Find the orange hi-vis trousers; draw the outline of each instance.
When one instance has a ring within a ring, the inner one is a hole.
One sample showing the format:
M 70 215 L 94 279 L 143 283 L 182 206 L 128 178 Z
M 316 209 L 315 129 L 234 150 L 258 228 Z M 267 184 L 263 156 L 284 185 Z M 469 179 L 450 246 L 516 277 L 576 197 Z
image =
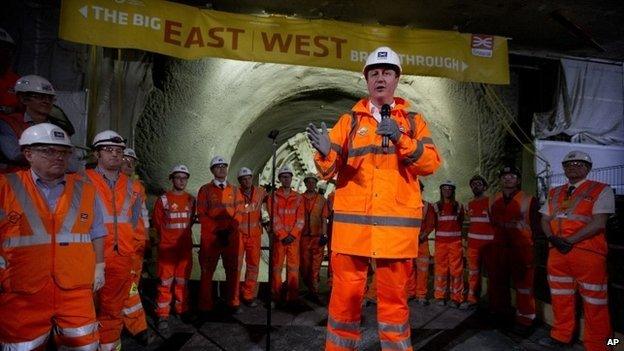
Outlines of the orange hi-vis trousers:
M 283 244 L 279 239 L 274 239 L 273 254 L 273 265 L 272 272 L 273 276 L 272 289 L 272 297 L 274 301 L 283 301 L 283 291 L 282 272 L 285 260 L 286 262 L 286 292 L 285 301 L 293 301 L 297 299 L 299 295 L 299 266 L 300 255 L 299 251 L 300 247 L 300 243 L 298 239 L 287 245 Z
M 444 238 L 440 240 L 436 236 L 434 251 L 434 273 L 435 271 L 434 284 L 435 287 L 434 294 L 435 299 L 445 299 L 449 287 L 448 280 L 450 274 L 450 299 L 458 303 L 463 302 L 463 290 L 464 286 L 463 281 L 463 250 L 461 237 L 451 240 Z
M 497 268 L 492 266 L 492 251 L 494 247 L 492 240 L 480 240 L 469 236 L 478 234 L 469 234 L 466 256 L 468 273 L 468 288 L 467 301 L 472 304 L 478 303 L 480 295 L 482 273 L 481 268 L 483 266 L 485 271 L 488 273 Z
M 125 300 L 123 310 L 122 309 L 124 327 L 133 335 L 135 335 L 143 331 L 147 330 L 146 314 L 141 301 L 141 297 L 138 289 L 141 278 L 143 263 L 143 252 L 137 253 L 132 257 L 131 284 L 128 296 Z
M 93 351 L 97 350 L 99 342 L 98 329 L 93 301 L 93 294 L 92 289 L 62 289 L 50 278 L 43 288 L 35 293 L 31 294 L 8 292 L 0 293 L 0 349 L 5 350 L 45 350 L 51 330 L 54 330 L 55 344 L 60 349 L 66 348 Z
M 547 266 L 554 320 L 553 326 L 551 330 L 551 337 L 565 343 L 571 342 L 576 326 L 576 290 L 578 289 L 583 301 L 584 319 L 584 335 L 583 339 L 586 350 L 591 351 L 607 350 L 606 341 L 612 334 L 612 327 L 610 321 L 607 291 L 608 287 L 607 278 L 606 256 L 576 247 L 565 255 L 553 248 L 550 249 Z
M 200 247 L 199 260 L 201 269 L 199 309 L 203 311 L 211 311 L 214 307 L 214 303 L 212 287 L 213 277 L 220 256 L 222 259 L 226 277 L 226 302 L 229 307 L 238 307 L 240 303 L 239 291 L 240 287 L 239 277 L 241 266 L 240 238 L 238 233 L 231 233 L 227 246 L 221 246 L 216 234 L 202 234 Z
M 426 241 L 419 243 L 418 257 L 413 260 L 413 266 L 412 273 L 408 282 L 407 289 L 408 297 L 413 297 L 419 299 L 423 299 L 427 298 L 430 261 L 430 253 L 428 239 Z
M 317 295 L 319 291 L 321 265 L 323 260 L 325 246 L 319 244 L 320 236 L 304 235 L 301 238 L 300 254 L 301 258 L 301 274 L 303 281 L 308 288 L 310 293 Z
M 241 249 L 245 256 L 245 276 L 244 281 L 241 286 L 241 296 L 244 301 L 253 301 L 257 296 L 258 288 L 258 279 L 261 251 L 261 236 L 257 235 L 247 235 L 241 234 Z
M 370 258 L 337 253 L 332 253 L 333 277 L 333 285 L 330 302 L 325 350 L 356 350 L 360 335 L 361 310 L 369 267 Z M 376 259 L 375 281 L 378 301 L 377 308 L 378 331 L 382 350 L 412 350 L 410 335 L 409 314 L 406 285 L 411 269 L 412 259 Z
M 122 311 L 132 283 L 131 277 L 132 263 L 132 256 L 121 256 L 116 253 L 114 253 L 105 258 L 105 284 L 99 292 L 98 310 L 98 314 L 97 318 L 100 323 L 100 349 L 105 351 L 108 350 L 115 350 L 121 343 L 120 337 L 123 326 L 123 316 Z
M 192 266 L 192 248 L 185 245 L 167 246 L 160 245 L 158 249 L 158 261 L 157 272 L 160 282 L 157 291 L 157 308 L 156 313 L 158 317 L 163 318 L 169 317 L 172 298 L 174 298 L 174 307 L 177 314 L 180 315 L 188 311 L 188 293 L 187 284 L 190 277 Z M 173 287 L 173 297 L 172 294 L 172 285 Z

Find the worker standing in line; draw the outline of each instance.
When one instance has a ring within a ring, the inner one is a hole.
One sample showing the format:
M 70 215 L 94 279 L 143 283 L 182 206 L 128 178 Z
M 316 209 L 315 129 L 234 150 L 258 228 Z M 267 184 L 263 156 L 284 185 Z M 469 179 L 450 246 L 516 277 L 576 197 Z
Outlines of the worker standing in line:
M 469 220 L 467 254 L 466 254 L 468 270 L 468 288 L 467 301 L 470 308 L 475 308 L 479 301 L 481 282 L 481 267 L 483 266 L 490 277 L 492 270 L 496 269 L 492 261 L 494 245 L 495 230 L 490 221 L 489 204 L 489 197 L 485 195 L 488 185 L 487 181 L 481 175 L 475 175 L 470 179 L 469 184 L 473 193 L 474 197 L 468 204 L 468 214 Z
M 121 346 L 120 336 L 123 326 L 123 317 L 122 310 L 132 284 L 131 270 L 136 249 L 137 240 L 146 240 L 137 236 L 144 232 L 136 230 L 142 220 L 141 215 L 142 191 L 140 183 L 132 180 L 120 171 L 125 141 L 119 134 L 111 130 L 106 130 L 95 135 L 92 145 L 97 161 L 97 168 L 85 170 L 86 175 L 96 189 L 96 199 L 101 205 L 105 225 L 108 233 L 105 243 L 106 283 L 99 293 L 99 304 L 97 310 L 97 314 L 100 325 L 100 351 L 118 350 Z
M 131 281 L 131 286 L 122 311 L 123 317 L 123 324 L 126 329 L 140 345 L 147 346 L 149 343 L 149 338 L 145 311 L 141 301 L 141 296 L 139 292 L 139 286 L 142 275 L 143 261 L 145 252 L 149 244 L 148 234 L 149 228 L 149 215 L 146 205 L 146 195 L 145 188 L 138 178 L 135 172 L 138 158 L 135 152 L 132 148 L 126 148 L 122 159 L 121 170 L 129 179 L 137 181 L 141 190 L 141 195 L 142 201 L 136 203 L 136 205 L 141 207 L 141 217 L 142 221 L 137 222 L 135 246 L 136 250 L 132 258 Z
M 311 124 L 307 129 L 308 137 L 316 150 L 315 163 L 323 179 L 330 179 L 337 175 L 332 234 L 332 263 L 333 283 L 329 309 L 326 350 L 354 350 L 360 338 L 361 309 L 369 264 L 373 259 L 376 263 L 377 306 L 378 330 L 382 349 L 411 350 L 406 284 L 410 274 L 412 261 L 418 254 L 418 237 L 422 216 L 422 206 L 418 177 L 432 174 L 439 166 L 441 161 L 422 114 L 408 112 L 410 104 L 405 100 L 394 96 L 401 72 L 400 56 L 388 47 L 379 47 L 368 56 L 363 71 L 370 96 L 357 102 L 350 113 L 342 115 L 329 134 L 323 122 L 320 130 Z
M 0 173 L 7 173 L 28 168 L 28 163 L 21 152 L 21 149 L 18 141 L 24 130 L 30 126 L 40 123 L 49 122 L 49 115 L 53 107 L 53 103 L 56 97 L 56 93 L 51 83 L 46 79 L 40 76 L 34 75 L 27 75 L 17 80 L 14 89 L 20 103 L 25 107 L 25 111 L 21 112 L 15 112 L 11 114 L 4 114 L 0 113 Z
M 239 213 L 239 233 L 241 240 L 241 250 L 240 257 L 244 256 L 246 268 L 244 281 L 241 288 L 241 296 L 243 303 L 250 307 L 257 307 L 256 299 L 258 291 L 258 279 L 261 251 L 261 239 L 263 231 L 262 214 L 262 206 L 266 201 L 267 197 L 266 192 L 262 187 L 253 186 L 253 172 L 248 167 L 242 167 L 238 173 L 238 179 L 242 200 L 239 204 L 238 215 Z
M 494 196 L 490 209 L 491 221 L 495 228 L 495 237 L 500 237 L 502 244 L 495 248 L 498 258 L 494 260 L 497 267 L 495 276 L 488 280 L 493 289 L 490 298 L 490 304 L 496 312 L 504 314 L 510 307 L 509 281 L 510 275 L 516 291 L 516 305 L 515 322 L 512 331 L 521 336 L 528 336 L 532 329 L 534 320 L 536 316 L 534 292 L 534 276 L 535 268 L 533 235 L 540 232 L 540 221 L 537 202 L 536 198 L 520 190 L 521 180 L 520 170 L 513 166 L 504 166 L 499 173 L 502 190 Z
M 606 184 L 586 179 L 593 165 L 590 155 L 580 151 L 571 151 L 564 157 L 562 164 L 568 183 L 550 190 L 547 202 L 542 206 L 542 227 L 551 245 L 549 252 L 547 267 L 554 321 L 550 336 L 539 341 L 540 345 L 555 349 L 564 349 L 571 341 L 576 328 L 576 290 L 578 289 L 583 301 L 584 315 L 584 328 L 583 343 L 587 351 L 608 350 L 607 339 L 613 337 L 608 304 L 608 281 L 606 261 L 608 250 L 605 234 L 608 217 L 615 212 L 615 201 L 612 189 Z
M 278 171 L 278 178 L 282 186 L 269 196 L 268 207 L 270 212 L 274 200 L 272 231 L 274 236 L 273 241 L 273 266 L 271 270 L 273 275 L 272 296 L 273 302 L 277 304 L 296 302 L 299 296 L 298 283 L 299 285 L 300 245 L 301 233 L 304 227 L 304 201 L 302 195 L 291 188 L 293 172 L 289 165 L 285 165 Z M 282 271 L 286 262 L 286 281 L 284 287 L 282 281 Z
M 0 176 L 0 344 L 3 350 L 23 350 L 46 349 L 50 333 L 54 333 L 54 342 L 59 349 L 97 350 L 99 342 L 98 327 L 92 295 L 104 285 L 104 239 L 106 231 L 99 205 L 95 199 L 95 188 L 80 175 L 67 173 L 72 145 L 67 133 L 58 127 L 47 123 L 41 123 L 26 129 L 22 134 L 19 142 L 30 169 Z
M 432 204 L 423 199 L 422 221 L 418 240 L 418 257 L 414 259 L 413 272 L 408 283 L 408 297 L 413 297 L 419 305 L 424 306 L 429 304 L 427 298 L 428 292 L 429 270 L 431 258 L 428 238 L 430 233 L 435 229 L 436 217 L 436 213 Z M 420 189 L 422 194 L 425 185 L 419 180 Z
M 239 287 L 240 257 L 240 239 L 238 229 L 238 222 L 236 216 L 237 202 L 241 200 L 237 186 L 230 185 L 226 179 L 228 172 L 228 164 L 222 156 L 216 156 L 211 160 L 210 169 L 214 177 L 213 181 L 202 186 L 198 192 L 197 203 L 197 212 L 201 226 L 201 244 L 199 258 L 201 269 L 199 308 L 202 318 L 209 317 L 207 313 L 214 309 L 214 301 L 212 291 L 212 280 L 219 258 L 222 258 L 226 276 L 226 304 L 232 313 L 239 313 L 240 309 Z
M 464 301 L 464 268 L 463 261 L 462 228 L 465 212 L 463 205 L 455 199 L 456 184 L 448 179 L 440 185 L 440 200 L 433 205 L 436 215 L 434 267 L 435 272 L 434 281 L 434 295 L 437 305 L 442 306 L 446 304 L 446 298 L 450 288 L 449 300 L 448 305 L 454 308 L 468 308 Z M 448 280 L 450 275 L 450 285 Z
M 188 313 L 189 308 L 187 287 L 192 267 L 192 227 L 195 214 L 196 202 L 194 197 L 185 191 L 190 176 L 190 172 L 187 166 L 181 164 L 173 167 L 169 175 L 169 179 L 172 184 L 172 188 L 156 200 L 153 213 L 153 222 L 157 232 L 158 242 L 158 258 L 157 269 L 159 280 L 156 299 L 157 305 L 156 314 L 158 318 L 157 329 L 163 337 L 172 336 L 169 327 L 169 318 L 172 299 L 175 311 L 185 322 L 190 320 Z
M 321 303 L 319 296 L 320 275 L 320 271 L 326 245 L 328 240 L 327 234 L 327 222 L 328 212 L 325 197 L 316 191 L 318 180 L 317 175 L 310 173 L 305 176 L 304 181 L 306 190 L 303 194 L 304 204 L 304 227 L 301 235 L 300 250 L 300 263 L 302 280 L 308 289 L 308 296 L 310 300 L 317 303 Z

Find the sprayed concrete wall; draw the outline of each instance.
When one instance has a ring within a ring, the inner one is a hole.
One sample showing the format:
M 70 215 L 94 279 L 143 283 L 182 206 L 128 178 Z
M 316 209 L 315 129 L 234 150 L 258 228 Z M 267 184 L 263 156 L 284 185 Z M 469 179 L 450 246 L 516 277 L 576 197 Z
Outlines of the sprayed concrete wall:
M 191 61 L 167 59 L 160 72 L 155 72 L 154 89 L 136 129 L 136 147 L 142 158 L 142 177 L 152 191 L 161 188 L 168 188 L 167 173 L 174 164 L 183 163 L 189 166 L 192 173 L 188 189 L 194 194 L 201 185 L 210 180 L 209 163 L 212 156 L 221 155 L 231 160 L 230 175 L 231 181 L 240 167 L 247 166 L 258 172 L 264 168 L 271 156 L 271 143 L 267 136 L 270 129 L 280 129 L 278 144 L 282 145 L 290 138 L 303 131 L 308 123 L 324 121 L 330 126 L 360 98 L 367 95 L 365 82 L 361 74 L 337 70 L 214 59 Z M 439 78 L 403 76 L 396 94 L 411 101 L 413 110 L 423 113 L 429 124 L 434 140 L 445 161 L 436 174 L 425 179 L 427 200 L 437 200 L 437 185 L 445 179 L 451 179 L 459 184 L 458 198 L 466 201 L 470 196 L 467 180 L 478 171 L 493 181 L 503 153 L 504 136 L 503 129 L 490 118 L 490 110 L 476 85 Z M 499 88 L 508 106 L 517 107 L 517 89 L 513 86 Z

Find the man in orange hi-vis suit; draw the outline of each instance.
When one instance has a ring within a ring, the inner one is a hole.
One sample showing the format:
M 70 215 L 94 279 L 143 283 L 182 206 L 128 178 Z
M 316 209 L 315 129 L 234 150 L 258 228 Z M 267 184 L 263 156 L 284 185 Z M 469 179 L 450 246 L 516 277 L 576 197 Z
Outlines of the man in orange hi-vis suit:
M 413 297 L 419 305 L 428 305 L 427 295 L 428 291 L 428 285 L 430 261 L 431 257 L 428 239 L 429 235 L 435 228 L 436 214 L 432 204 L 423 199 L 423 211 L 422 215 L 423 219 L 421 225 L 419 237 L 418 256 L 414 261 L 413 272 L 408 283 L 408 297 Z M 424 184 L 419 181 L 420 184 L 421 194 L 424 189 Z
M 310 173 L 305 176 L 304 183 L 307 190 L 303 193 L 304 203 L 305 225 L 301 235 L 300 252 L 301 276 L 308 289 L 309 299 L 317 303 L 321 302 L 319 297 L 320 271 L 326 245 L 328 240 L 327 234 L 327 224 L 328 210 L 324 196 L 316 191 L 318 179 L 315 174 Z
M 96 187 L 96 199 L 101 205 L 108 233 L 105 243 L 106 283 L 99 293 L 98 320 L 101 324 L 100 331 L 100 351 L 116 350 L 121 347 L 120 337 L 123 326 L 123 317 L 122 310 L 132 284 L 132 265 L 137 241 L 146 239 L 137 237 L 145 233 L 135 230 L 142 220 L 141 215 L 142 190 L 139 182 L 131 179 L 120 171 L 125 141 L 117 132 L 107 130 L 96 134 L 92 146 L 98 161 L 96 168 L 87 170 L 86 175 Z
M 450 286 L 449 300 L 448 305 L 454 308 L 467 308 L 467 304 L 463 304 L 464 300 L 464 284 L 463 279 L 464 267 L 463 262 L 462 229 L 462 225 L 465 213 L 463 205 L 455 200 L 455 194 L 456 186 L 454 182 L 447 180 L 440 185 L 440 200 L 433 205 L 436 215 L 434 265 L 434 295 L 437 305 L 445 305 L 448 291 Z
M 28 128 L 22 133 L 19 143 L 31 169 L 0 176 L 0 350 L 44 350 L 52 331 L 54 344 L 60 349 L 96 351 L 99 343 L 98 328 L 93 300 L 94 290 L 100 289 L 104 283 L 104 257 L 103 250 L 106 231 L 99 205 L 95 199 L 95 187 L 78 174 L 66 174 L 72 147 L 68 134 L 58 127 L 46 122 Z
M 274 238 L 273 243 L 273 266 L 271 270 L 273 280 L 271 289 L 273 302 L 278 303 L 291 303 L 296 301 L 299 296 L 298 285 L 299 281 L 300 241 L 301 233 L 304 227 L 304 201 L 302 195 L 291 188 L 293 172 L 290 166 L 286 165 L 279 170 L 278 178 L 282 186 L 269 196 L 268 209 L 273 211 L 273 221 L 272 225 Z M 284 287 L 282 281 L 282 272 L 284 264 L 286 260 L 286 281 Z
M 342 115 L 329 134 L 323 122 L 320 130 L 311 124 L 307 129 L 309 139 L 318 152 L 315 156 L 316 165 L 323 179 L 330 179 L 337 174 L 332 237 L 332 261 L 333 283 L 329 309 L 326 350 L 355 350 L 360 336 L 361 309 L 370 259 L 376 260 L 377 309 L 378 329 L 382 349 L 411 350 L 406 284 L 412 268 L 412 260 L 418 255 L 418 237 L 422 216 L 422 205 L 418 176 L 432 174 L 439 166 L 441 161 L 424 118 L 419 113 L 409 113 L 409 102 L 394 96 L 401 71 L 399 55 L 387 47 L 379 47 L 368 56 L 363 72 L 370 96 L 356 103 L 351 112 Z
M 203 318 L 210 317 L 206 314 L 214 309 L 212 280 L 219 258 L 222 258 L 226 276 L 226 304 L 233 313 L 240 313 L 239 283 L 240 261 L 240 240 L 236 210 L 238 201 L 242 201 L 237 186 L 230 185 L 226 180 L 228 169 L 228 164 L 222 156 L 216 156 L 211 161 L 210 169 L 214 177 L 213 181 L 202 186 L 198 192 L 197 203 L 197 212 L 201 226 L 201 239 L 199 259 L 201 270 L 199 308 Z
M 125 301 L 122 312 L 123 316 L 123 325 L 139 344 L 145 346 L 149 344 L 149 336 L 147 326 L 146 315 L 141 301 L 141 297 L 138 289 L 142 275 L 143 263 L 144 254 L 148 243 L 149 217 L 145 202 L 146 196 L 145 189 L 135 173 L 138 158 L 134 150 L 126 147 L 122 161 L 121 171 L 131 179 L 139 181 L 140 188 L 143 201 L 137 202 L 136 205 L 141 207 L 141 213 L 142 221 L 137 221 L 137 233 L 135 245 L 136 250 L 133 256 L 131 275 L 132 282 L 128 296 Z M 140 214 L 137 210 L 135 213 Z
M 185 313 L 189 310 L 187 286 L 192 267 L 192 227 L 195 211 L 195 198 L 185 191 L 190 174 L 186 165 L 175 165 L 169 175 L 172 185 L 172 189 L 168 191 L 157 199 L 155 204 L 152 218 L 158 235 L 158 262 L 157 269 L 160 282 L 156 296 L 158 322 L 157 327 L 161 335 L 168 337 L 170 333 L 168 321 L 172 299 L 176 313 L 184 319 L 188 317 Z
M 262 220 L 262 205 L 266 200 L 266 191 L 261 187 L 253 186 L 253 172 L 248 167 L 243 167 L 239 170 L 238 179 L 240 186 L 240 192 L 243 199 L 239 204 L 238 214 L 239 216 L 239 232 L 241 240 L 241 252 L 240 256 L 245 255 L 245 278 L 240 290 L 242 300 L 248 307 L 257 307 L 256 299 L 258 290 L 258 279 L 261 251 L 261 239 L 263 231 Z
M 488 186 L 487 182 L 481 175 L 475 175 L 470 179 L 469 184 L 475 197 L 468 204 L 468 213 L 469 221 L 467 250 L 468 286 L 468 290 L 467 301 L 470 308 L 475 307 L 479 301 L 481 281 L 481 266 L 483 266 L 490 276 L 490 272 L 496 269 L 492 261 L 492 253 L 495 234 L 494 228 L 490 222 L 489 205 L 489 198 L 484 194 Z
M 550 336 L 539 341 L 541 345 L 554 349 L 563 349 L 572 339 L 576 325 L 576 290 L 578 289 L 583 301 L 584 315 L 584 345 L 587 351 L 609 350 L 607 339 L 613 337 L 610 320 L 607 291 L 608 285 L 606 261 L 608 248 L 605 236 L 606 225 L 609 215 L 615 213 L 615 201 L 612 189 L 606 184 L 586 179 L 593 165 L 590 155 L 580 151 L 572 151 L 564 157 L 562 164 L 568 183 L 550 190 L 547 203 L 542 207 L 542 227 L 551 244 L 547 266 L 554 320 Z
M 510 275 L 516 291 L 516 314 L 513 332 L 521 336 L 527 336 L 531 331 L 536 314 L 534 292 L 534 275 L 535 269 L 533 235 L 541 230 L 538 207 L 536 198 L 520 190 L 521 178 L 520 170 L 513 166 L 504 166 L 499 174 L 503 191 L 494 195 L 490 206 L 491 222 L 495 228 L 495 261 L 496 267 L 495 274 L 487 281 L 491 286 L 490 306 L 494 312 L 505 313 L 510 305 L 509 281 Z

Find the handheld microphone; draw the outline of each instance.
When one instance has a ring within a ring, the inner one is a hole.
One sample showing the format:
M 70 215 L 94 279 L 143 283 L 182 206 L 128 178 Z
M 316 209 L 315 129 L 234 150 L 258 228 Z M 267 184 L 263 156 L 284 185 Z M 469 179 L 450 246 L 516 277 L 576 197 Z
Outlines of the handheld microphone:
M 390 107 L 388 104 L 384 104 L 381 108 L 380 112 L 381 116 L 381 119 L 384 120 L 390 117 Z M 389 146 L 389 137 L 387 136 L 383 136 L 382 139 L 382 146 L 387 153 L 387 149 Z

